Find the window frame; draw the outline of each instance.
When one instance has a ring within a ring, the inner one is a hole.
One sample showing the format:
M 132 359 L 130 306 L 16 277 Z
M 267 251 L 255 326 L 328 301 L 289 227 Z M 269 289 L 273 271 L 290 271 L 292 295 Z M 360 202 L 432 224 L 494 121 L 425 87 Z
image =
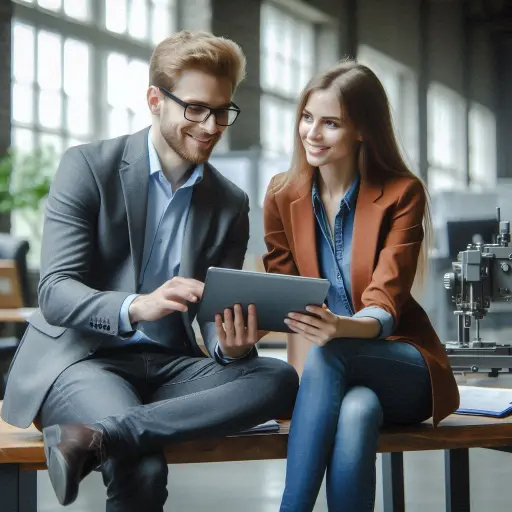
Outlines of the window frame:
M 31 27 L 34 33 L 34 76 L 31 86 L 33 91 L 32 108 L 32 122 L 16 122 L 11 109 L 11 133 L 12 147 L 16 146 L 15 139 L 32 140 L 33 147 L 38 147 L 45 138 L 54 137 L 59 140 L 58 156 L 70 145 L 108 138 L 109 134 L 108 126 L 107 75 L 107 57 L 112 52 L 123 54 L 130 60 L 136 59 L 149 64 L 154 45 L 149 30 L 147 39 L 142 40 L 131 37 L 127 33 L 119 34 L 107 30 L 105 20 L 105 0 L 90 0 L 90 13 L 88 21 L 82 21 L 64 13 L 64 0 L 61 1 L 61 8 L 55 11 L 38 6 L 38 1 L 13 0 L 12 26 L 18 23 Z M 89 113 L 89 132 L 83 135 L 71 133 L 67 128 L 67 97 L 64 87 L 64 43 L 68 38 L 87 44 L 89 51 Z M 41 125 L 38 115 L 40 88 L 37 81 L 38 32 L 45 31 L 56 34 L 61 38 L 61 66 L 62 76 L 59 90 L 61 105 L 61 122 L 57 128 L 51 128 Z M 35 240 L 30 232 L 30 225 L 24 218 L 29 212 L 19 212 L 12 214 L 12 231 L 21 236 L 29 236 L 31 240 L 31 250 L 28 257 L 30 267 L 39 266 L 39 240 Z M 169 0 L 169 35 L 176 30 L 178 21 L 177 0 Z M 42 210 L 31 220 L 42 224 L 43 214 Z M 12 83 L 14 88 L 14 45 L 13 47 Z M 145 0 L 147 6 L 152 5 L 154 0 Z M 150 124 L 149 113 L 146 125 Z M 148 20 L 152 18 L 148 10 Z
M 260 123 L 260 141 L 263 158 L 280 158 L 284 156 L 290 156 L 293 149 L 293 136 L 297 103 L 301 90 L 307 81 L 316 71 L 316 60 L 318 31 L 320 30 L 319 22 L 310 12 L 294 12 L 280 2 L 264 1 L 261 6 L 260 41 L 260 112 L 263 117 L 266 111 L 274 105 L 282 117 L 276 120 L 287 133 L 277 137 L 267 137 L 266 131 L 270 123 Z M 293 28 L 301 30 L 305 29 L 309 30 L 312 44 L 309 50 L 311 61 L 308 72 L 304 71 L 305 65 L 297 66 L 298 56 L 293 53 L 293 48 L 289 59 L 286 63 L 280 62 L 287 57 L 278 52 L 276 66 L 291 65 L 290 69 L 296 70 L 293 78 L 289 76 L 291 83 L 298 82 L 294 90 L 287 90 L 279 85 L 279 81 L 275 84 L 270 84 L 265 76 L 268 60 L 277 56 L 270 52 L 267 46 L 265 17 L 273 14 L 280 17 L 281 25 L 285 20 L 292 28 L 292 40 L 296 39 L 299 32 L 293 32 Z M 297 78 L 302 75 L 307 79 L 302 83 Z M 274 145 L 268 144 L 266 139 L 274 141 Z M 290 125 L 290 118 L 294 120 Z
M 149 62 L 155 44 L 150 40 L 142 41 L 131 37 L 126 34 L 118 34 L 108 31 L 105 27 L 105 0 L 90 0 L 91 8 L 91 22 L 82 22 L 63 14 L 63 4 L 59 11 L 53 11 L 39 7 L 36 0 L 29 4 L 23 0 L 13 0 L 13 23 L 18 22 L 33 27 L 36 32 L 43 30 L 58 34 L 63 40 L 74 39 L 87 44 L 90 50 L 89 56 L 90 126 L 91 141 L 108 137 L 108 104 L 106 100 L 106 84 L 107 76 L 106 63 L 109 53 L 119 53 L 124 55 L 130 60 L 134 59 Z M 171 0 L 169 10 L 174 9 L 174 16 L 170 15 L 172 22 L 169 34 L 176 30 L 177 16 L 176 0 Z M 52 132 L 34 121 L 35 144 L 37 144 L 40 134 L 48 131 Z M 28 126 L 12 121 L 13 128 L 25 128 Z M 62 136 L 69 138 L 69 134 L 62 130 L 56 130 L 62 132 Z M 37 110 L 33 110 L 33 121 L 37 119 Z M 64 120 L 67 112 L 62 108 L 62 115 Z M 36 97 L 34 99 L 34 109 L 37 109 Z M 153 0 L 146 0 L 146 4 L 152 4 Z M 33 55 L 37 55 L 36 48 Z
M 438 82 L 433 81 L 429 85 L 427 93 L 428 139 L 428 183 L 432 192 L 447 190 L 463 189 L 467 187 L 465 144 L 466 105 L 464 97 L 457 92 Z M 448 125 L 441 123 L 452 140 L 447 144 L 453 152 L 450 158 L 451 162 L 436 158 L 436 139 L 439 135 L 435 121 L 436 109 L 435 103 L 438 99 L 451 107 L 452 112 L 448 114 L 452 119 L 448 119 Z M 435 184 L 440 182 L 441 186 Z
M 419 154 L 420 150 L 419 127 L 418 78 L 413 69 L 366 44 L 360 44 L 358 48 L 357 57 L 358 62 L 369 67 L 378 77 L 383 85 L 388 98 L 395 135 L 404 160 L 414 173 L 419 174 Z M 395 88 L 394 94 L 389 89 L 389 79 L 393 79 Z
M 497 184 L 497 121 L 495 113 L 489 108 L 482 104 L 475 101 L 471 101 L 469 107 L 469 118 L 468 123 L 469 135 L 468 139 L 469 145 L 469 176 L 471 188 L 480 190 L 489 189 L 494 189 Z M 484 161 L 485 165 L 481 165 Z

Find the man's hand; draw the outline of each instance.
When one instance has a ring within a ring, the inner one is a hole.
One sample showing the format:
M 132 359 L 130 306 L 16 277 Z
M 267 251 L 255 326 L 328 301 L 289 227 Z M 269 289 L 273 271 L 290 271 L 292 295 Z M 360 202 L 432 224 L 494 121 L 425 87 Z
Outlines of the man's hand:
M 222 354 L 229 358 L 238 358 L 248 353 L 252 348 L 268 331 L 258 331 L 257 324 L 256 309 L 254 305 L 249 305 L 248 310 L 247 328 L 245 325 L 241 306 L 238 304 L 234 306 L 234 318 L 231 309 L 224 309 L 224 320 L 221 315 L 216 315 L 215 320 L 216 332 Z
M 151 293 L 142 295 L 134 299 L 129 308 L 129 316 L 131 324 L 141 321 L 152 321 L 157 320 L 175 311 L 187 311 L 189 302 L 195 303 L 202 298 L 204 283 L 191 278 L 175 277 L 168 281 Z

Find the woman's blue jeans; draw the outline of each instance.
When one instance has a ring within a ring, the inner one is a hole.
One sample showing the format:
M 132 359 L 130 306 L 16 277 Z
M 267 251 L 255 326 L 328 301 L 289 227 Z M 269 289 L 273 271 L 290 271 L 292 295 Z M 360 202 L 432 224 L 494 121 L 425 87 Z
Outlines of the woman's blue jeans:
M 334 339 L 323 347 L 313 346 L 308 353 L 293 414 L 288 449 L 286 483 L 280 512 L 309 512 L 313 510 L 325 472 L 328 508 L 330 512 L 369 512 L 374 510 L 376 478 L 375 467 L 379 429 L 383 423 L 403 424 L 420 422 L 429 418 L 432 412 L 431 383 L 426 363 L 416 348 L 404 342 L 369 339 Z

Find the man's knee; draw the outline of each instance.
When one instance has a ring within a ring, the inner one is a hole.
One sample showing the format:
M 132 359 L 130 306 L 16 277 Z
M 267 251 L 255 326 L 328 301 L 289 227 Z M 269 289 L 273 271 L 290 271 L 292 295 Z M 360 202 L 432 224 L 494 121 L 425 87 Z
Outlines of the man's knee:
M 146 510 L 160 510 L 167 498 L 167 486 L 168 468 L 164 454 L 160 453 L 135 460 L 123 460 L 109 459 L 102 467 L 103 479 L 107 489 L 107 497 L 110 502 L 118 502 L 123 507 L 118 510 L 132 510 L 125 507 L 133 506 L 133 510 L 143 510 L 136 508 L 144 505 Z
M 260 367 L 267 378 L 274 383 L 277 388 L 296 393 L 299 385 L 299 378 L 297 372 L 293 366 L 282 360 L 272 357 L 259 357 Z
M 289 364 L 276 358 L 268 357 L 261 357 L 254 360 L 257 364 L 259 377 L 265 380 L 270 399 L 277 404 L 279 411 L 279 416 L 283 419 L 291 414 L 299 386 L 299 378 L 295 369 Z

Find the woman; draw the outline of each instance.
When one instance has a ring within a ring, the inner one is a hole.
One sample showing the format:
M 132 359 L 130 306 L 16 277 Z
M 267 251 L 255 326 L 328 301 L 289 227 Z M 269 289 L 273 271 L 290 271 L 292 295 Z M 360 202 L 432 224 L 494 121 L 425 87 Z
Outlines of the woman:
M 375 495 L 375 463 L 379 430 L 383 423 L 416 423 L 433 417 L 434 426 L 458 407 L 458 390 L 443 348 L 426 314 L 410 294 L 417 269 L 422 271 L 426 262 L 423 222 L 430 226 L 425 187 L 402 160 L 394 136 L 387 98 L 381 83 L 371 70 L 352 61 L 345 61 L 313 79 L 302 93 L 298 108 L 294 154 L 290 171 L 275 177 L 269 186 L 264 203 L 265 237 L 267 248 L 264 261 L 267 272 L 328 278 L 331 284 L 325 306 L 309 308 L 312 315 L 291 314 L 285 321 L 292 332 L 311 342 L 293 415 L 289 441 L 286 484 L 281 506 L 281 512 L 307 512 L 313 509 L 325 471 L 329 511 L 364 512 L 373 510 Z

